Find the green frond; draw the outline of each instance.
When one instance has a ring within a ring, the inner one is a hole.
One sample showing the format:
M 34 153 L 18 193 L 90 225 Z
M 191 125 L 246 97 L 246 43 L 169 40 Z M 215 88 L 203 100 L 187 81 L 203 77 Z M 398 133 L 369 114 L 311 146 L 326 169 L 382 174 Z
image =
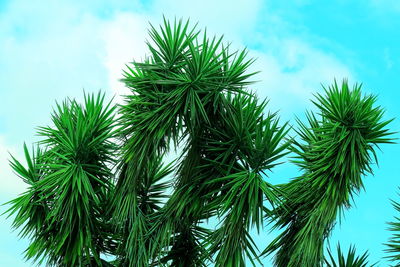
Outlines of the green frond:
M 387 254 L 386 258 L 393 262 L 397 267 L 400 263 L 400 237 L 398 233 L 400 232 L 400 218 L 396 216 L 395 216 L 393 221 L 389 222 L 389 228 L 388 230 L 392 232 L 392 234 L 390 238 L 386 244 L 384 244 L 388 247 L 384 250 Z M 396 212 L 400 212 L 400 205 L 397 201 L 391 200 L 391 202 Z
M 329 247 L 328 252 L 328 254 L 329 258 L 326 257 L 324 261 L 327 267 L 371 267 L 376 266 L 376 262 L 375 264 L 370 264 L 368 260 L 368 251 L 364 252 L 361 256 L 356 254 L 356 250 L 354 246 L 350 246 L 346 256 L 343 253 L 339 244 L 337 246 L 337 259 L 335 259 Z
M 40 191 L 35 190 L 35 183 L 41 179 L 45 173 L 41 167 L 43 160 L 42 154 L 45 153 L 38 147 L 32 154 L 35 156 L 31 156 L 26 145 L 24 143 L 24 153 L 28 168 L 26 168 L 15 158 L 11 155 L 12 160 L 10 161 L 10 165 L 15 172 L 25 183 L 29 185 L 28 190 L 16 198 L 6 203 L 12 206 L 4 213 L 8 213 L 7 218 L 15 214 L 16 215 L 12 224 L 13 229 L 22 228 L 19 233 L 22 238 L 26 237 L 30 237 L 40 230 L 47 216 L 49 209 L 44 201 L 40 201 Z
M 124 237 L 118 249 L 117 255 L 121 264 L 129 266 L 147 266 L 152 260 L 151 254 L 153 235 L 149 233 L 151 228 L 154 224 L 152 215 L 157 214 L 169 197 L 166 193 L 167 188 L 171 185 L 169 180 L 173 170 L 173 165 L 163 166 L 162 158 L 158 157 L 147 163 L 148 168 L 142 174 L 139 184 L 134 184 L 135 187 L 131 194 L 121 194 L 121 191 L 115 191 L 113 200 L 123 204 L 124 209 L 120 209 L 121 213 L 113 218 L 116 225 Z M 131 162 L 126 163 L 122 163 L 118 182 L 126 181 L 123 177 L 131 174 Z M 128 188 L 133 185 L 122 184 L 121 188 Z
M 275 187 L 264 180 L 266 173 L 279 163 L 277 161 L 287 153 L 285 149 L 291 144 L 284 139 L 288 130 L 286 125 L 280 126 L 275 114 L 264 114 L 266 102 L 259 104 L 254 96 L 238 94 L 234 96 L 228 94 L 224 108 L 219 113 L 219 120 L 213 123 L 217 126 L 209 127 L 209 135 L 202 143 L 206 144 L 205 149 L 209 155 L 206 160 L 208 168 L 213 168 L 219 172 L 219 176 L 204 182 L 205 196 L 211 200 L 207 207 L 217 212 L 218 218 L 222 220 L 219 228 L 208 237 L 205 244 L 209 247 L 210 255 L 216 254 L 215 266 L 243 266 L 246 258 L 253 262 L 258 260 L 257 250 L 249 234 L 252 227 L 256 227 L 258 231 L 263 227 L 263 221 L 265 209 L 264 202 L 266 199 L 273 207 L 279 203 L 281 192 Z
M 183 244 L 178 237 L 186 235 L 191 231 L 177 228 L 178 222 L 175 218 L 187 218 L 187 227 L 194 229 L 203 218 L 204 209 L 210 217 L 215 211 L 207 209 L 209 200 L 202 198 L 195 198 L 205 194 L 210 188 L 202 186 L 202 180 L 209 175 L 213 177 L 221 177 L 220 171 L 207 167 L 210 156 L 213 160 L 213 155 L 208 156 L 207 148 L 198 143 L 207 135 L 213 121 L 222 120 L 218 112 L 223 110 L 226 102 L 225 94 L 230 93 L 236 94 L 242 92 L 242 86 L 252 83 L 247 79 L 253 75 L 245 72 L 253 61 L 246 59 L 246 51 L 232 53 L 223 44 L 222 38 L 209 38 L 205 30 L 201 37 L 200 32 L 180 20 L 172 23 L 164 19 L 163 25 L 158 29 L 152 26 L 149 33 L 151 40 L 147 43 L 151 53 L 144 63 L 133 62 L 124 73 L 123 81 L 133 94 L 125 97 L 125 103 L 119 107 L 120 114 L 118 134 L 122 143 L 122 160 L 131 168 L 127 175 L 120 176 L 117 182 L 113 207 L 115 217 L 128 229 L 134 224 L 134 218 L 138 212 L 137 208 L 132 208 L 140 202 L 140 186 L 143 182 L 144 173 L 151 168 L 149 164 L 154 158 L 163 157 L 168 150 L 172 141 L 176 147 L 186 141 L 183 155 L 187 155 L 177 172 L 177 176 L 174 183 L 176 190 L 160 212 L 167 222 L 156 222 L 157 227 L 153 227 L 153 231 L 161 231 L 166 238 L 159 242 L 153 241 L 152 250 L 162 250 L 166 247 L 172 246 L 179 252 L 178 244 Z M 268 151 L 258 152 L 265 143 L 261 131 L 270 125 L 259 126 L 258 135 L 252 157 L 255 158 Z M 191 199 L 193 205 L 187 205 L 181 210 L 173 210 L 187 201 Z M 192 197 L 180 192 L 189 188 L 192 192 Z M 199 244 L 200 240 L 194 240 L 191 245 Z M 170 252 L 167 257 L 180 254 Z M 143 258 L 150 256 L 143 251 Z M 181 262 L 176 258 L 171 262 Z M 259 167 L 268 162 L 261 162 Z M 218 187 L 214 184 L 211 188 Z
M 104 104 L 104 93 L 96 95 L 85 95 L 85 102 L 83 107 L 74 100 L 67 100 L 57 105 L 52 117 L 53 126 L 39 128 L 39 133 L 43 138 L 39 145 L 46 146 L 44 150 L 37 149 L 37 156 L 32 159 L 24 145 L 24 149 L 28 165 L 26 170 L 15 158 L 11 163 L 12 168 L 30 185 L 29 190 L 20 197 L 12 201 L 11 214 L 18 210 L 14 223 L 14 227 L 20 227 L 25 223 L 20 234 L 24 236 L 29 235 L 32 241 L 26 252 L 26 258 L 41 262 L 45 260 L 50 264 L 55 265 L 82 266 L 92 261 L 101 266 L 100 252 L 108 252 L 107 240 L 110 233 L 106 231 L 107 223 L 102 205 L 106 198 L 106 191 L 112 186 L 110 165 L 114 164 L 113 154 L 116 148 L 112 142 L 114 121 L 113 116 L 114 108 Z
M 292 150 L 296 155 L 294 162 L 306 172 L 301 176 L 280 187 L 287 197 L 282 206 L 276 209 L 275 227 L 285 229 L 263 252 L 269 254 L 276 251 L 275 262 L 276 266 L 318 266 L 322 263 L 324 242 L 329 235 L 338 218 L 344 210 L 350 207 L 353 195 L 358 193 L 363 187 L 362 177 L 368 173 L 372 173 L 371 165 L 376 160 L 375 149 L 379 144 L 392 142 L 391 133 L 385 128 L 390 121 L 383 121 L 383 109 L 374 106 L 377 97 L 369 95 L 365 96 L 361 95 L 361 86 L 355 85 L 353 89 L 349 88 L 346 80 L 339 88 L 337 83 L 325 90 L 325 95 L 318 94 L 313 102 L 319 109 L 319 118 L 312 113 L 308 113 L 309 126 L 300 123 L 298 134 L 303 142 L 293 142 Z
M 161 27 L 150 25 L 147 56 L 143 61 L 127 63 L 121 80 L 130 91 L 121 104 L 115 106 L 105 102 L 105 94 L 85 94 L 83 105 L 72 98 L 56 104 L 51 116 L 52 126 L 37 128 L 42 140 L 31 154 L 24 144 L 26 166 L 11 155 L 10 166 L 28 186 L 27 191 L 7 204 L 12 206 L 5 212 L 14 216 L 13 227 L 20 229 L 20 236 L 30 238 L 31 242 L 25 253 L 27 259 L 53 266 L 174 266 L 181 267 L 204 266 L 245 266 L 246 262 L 262 265 L 257 247 L 250 233 L 255 228 L 259 233 L 267 220 L 283 232 L 267 246 L 262 255 L 275 253 L 274 264 L 279 267 L 319 267 L 325 263 L 329 266 L 368 266 L 367 252 L 358 257 L 353 246 L 344 256 L 339 246 L 337 262 L 331 252 L 324 258 L 324 244 L 337 220 L 345 210 L 351 207 L 353 196 L 364 188 L 362 176 L 372 172 L 372 164 L 376 162 L 378 145 L 393 142 L 387 127 L 391 120 L 384 120 L 384 110 L 376 104 L 376 97 L 362 94 L 360 85 L 349 88 L 346 79 L 340 86 L 336 82 L 312 100 L 319 112 L 307 112 L 307 124 L 298 120 L 297 139 L 288 137 L 290 126 L 280 121 L 277 113 L 268 112 L 268 101 L 263 101 L 245 87 L 254 83 L 249 69 L 255 60 L 248 58 L 248 50 L 232 51 L 222 37 L 212 36 L 186 21 L 178 20 L 170 21 L 164 18 Z M 292 160 L 304 173 L 285 184 L 273 185 L 268 182 L 268 175 L 290 151 L 295 155 Z M 391 261 L 399 260 L 397 234 L 387 243 Z M 178 158 L 166 166 L 162 163 L 172 148 L 179 153 Z M 115 260 L 108 262 L 100 257 L 106 254 L 114 256 Z M 392 222 L 390 230 L 399 231 L 400 223 Z M 210 220 L 218 222 L 215 229 L 207 229 Z M 393 202 L 396 210 L 400 211 L 400 204 Z

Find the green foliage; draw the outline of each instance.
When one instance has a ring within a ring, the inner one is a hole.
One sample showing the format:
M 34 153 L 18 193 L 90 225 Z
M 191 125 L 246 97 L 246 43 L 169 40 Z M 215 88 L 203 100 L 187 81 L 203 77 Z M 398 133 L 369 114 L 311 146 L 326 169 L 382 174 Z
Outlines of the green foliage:
M 258 256 L 249 240 L 250 222 L 258 227 L 262 226 L 264 197 L 272 202 L 277 199 L 274 188 L 262 179 L 261 174 L 275 165 L 277 160 L 284 155 L 283 150 L 288 146 L 280 143 L 287 132 L 286 125 L 279 127 L 275 114 L 263 115 L 265 103 L 258 105 L 256 96 L 243 91 L 243 86 L 250 84 L 247 79 L 253 75 L 244 73 L 253 60 L 245 60 L 246 51 L 230 53 L 229 47 L 222 44 L 222 38 L 208 38 L 206 33 L 200 38 L 200 32 L 179 21 L 172 25 L 166 19 L 159 31 L 151 26 L 150 33 L 151 41 L 148 46 L 151 53 L 144 63 L 133 62 L 125 73 L 124 82 L 134 93 L 126 98 L 120 109 L 121 117 L 119 134 L 122 141 L 124 162 L 132 168 L 129 175 L 120 176 L 116 186 L 114 216 L 126 231 L 128 238 L 121 245 L 128 259 L 135 259 L 131 264 L 145 266 L 150 261 L 164 254 L 156 263 L 171 262 L 175 266 L 201 265 L 215 253 L 221 251 L 215 264 L 224 265 L 231 256 L 232 249 L 212 247 L 206 254 L 202 245 L 210 243 L 225 247 L 229 237 L 237 248 L 234 258 L 241 262 L 245 260 L 242 250 L 252 251 L 253 257 Z M 162 157 L 168 150 L 171 144 L 184 147 L 176 174 L 173 193 L 160 211 L 144 211 L 137 204 L 141 195 L 139 185 L 153 158 Z M 208 230 L 199 226 L 203 221 L 217 215 L 226 221 L 224 228 L 210 235 Z M 242 231 L 233 231 L 225 228 L 232 223 L 241 222 Z M 221 198 L 224 192 L 231 192 L 229 199 Z M 145 230 L 144 224 L 149 224 L 154 222 L 151 230 Z M 252 203 L 244 203 L 248 198 Z M 137 240 L 131 243 L 127 240 Z
M 14 158 L 11 165 L 14 170 L 29 186 L 28 191 L 10 202 L 13 206 L 9 209 L 10 214 L 17 213 L 13 224 L 14 228 L 24 226 L 21 235 L 30 237 L 32 241 L 25 254 L 27 258 L 42 261 L 47 260 L 49 264 L 65 266 L 82 266 L 94 262 L 101 266 L 100 252 L 109 252 L 114 243 L 110 234 L 108 219 L 104 215 L 108 200 L 107 192 L 111 186 L 112 173 L 108 165 L 114 163 L 113 154 L 116 148 L 112 141 L 114 120 L 113 115 L 114 108 L 109 106 L 103 107 L 104 95 L 85 95 L 85 103 L 83 107 L 74 100 L 68 100 L 57 106 L 52 116 L 53 127 L 40 127 L 38 133 L 44 138 L 40 143 L 45 149 L 37 149 L 35 156 L 31 157 L 25 145 L 24 149 L 28 168 L 23 167 L 21 163 Z
M 377 97 L 369 95 L 364 97 L 361 93 L 361 85 L 356 85 L 351 90 L 345 80 L 339 88 L 337 83 L 325 90 L 325 95 L 318 94 L 313 102 L 319 110 L 319 118 L 311 112 L 307 114 L 309 126 L 299 122 L 300 127 L 297 131 L 303 142 L 294 141 L 291 150 L 297 155 L 293 162 L 305 171 L 303 175 L 280 187 L 286 193 L 283 205 L 275 210 L 275 227 L 284 228 L 283 232 L 267 247 L 264 253 L 277 252 L 274 259 L 276 266 L 319 266 L 323 259 L 323 250 L 324 242 L 329 235 L 336 222 L 336 218 L 343 212 L 345 208 L 350 208 L 353 195 L 359 192 L 363 187 L 362 176 L 373 171 L 370 166 L 376 158 L 374 147 L 383 143 L 391 143 L 390 132 L 385 128 L 390 121 L 382 121 L 383 113 L 382 108 L 374 106 Z
M 85 95 L 85 102 L 82 106 L 74 100 L 68 100 L 57 106 L 52 116 L 53 127 L 39 127 L 38 132 L 42 138 L 32 156 L 24 145 L 27 169 L 12 156 L 11 167 L 30 186 L 25 193 L 10 202 L 9 215 L 16 215 L 12 227 L 21 228 L 20 236 L 29 237 L 32 241 L 26 252 L 27 258 L 57 266 L 243 266 L 248 260 L 254 265 L 260 263 L 259 252 L 250 234 L 251 229 L 263 230 L 265 219 L 274 222 L 276 228 L 283 228 L 283 233 L 268 246 L 264 253 L 276 252 L 275 261 L 276 266 L 320 266 L 324 262 L 323 245 L 339 213 L 350 206 L 352 196 L 363 188 L 362 175 L 372 171 L 370 165 L 376 157 L 374 147 L 380 143 L 391 143 L 381 107 L 374 107 L 375 96 L 362 96 L 360 85 L 350 90 L 345 80 L 340 88 L 336 83 L 325 91 L 326 96 L 317 94 L 314 103 L 319 109 L 318 117 L 312 113 L 307 114 L 309 126 L 299 122 L 298 134 L 301 142 L 287 136 L 290 130 L 288 123 L 281 123 L 276 113 L 267 112 L 267 101 L 260 101 L 255 94 L 245 88 L 253 82 L 249 79 L 256 73 L 247 73 L 254 60 L 247 58 L 246 50 L 232 52 L 222 38 L 212 37 L 181 21 L 168 22 L 165 18 L 159 30 L 151 25 L 147 45 L 150 53 L 144 61 L 128 64 L 122 80 L 131 91 L 116 108 L 104 103 L 104 95 Z M 305 171 L 303 175 L 284 185 L 272 185 L 267 180 L 268 174 L 290 152 L 295 152 L 296 158 L 292 161 Z M 164 167 L 163 162 L 171 148 L 180 154 L 176 160 Z M 348 254 L 348 261 L 363 266 L 366 256 L 355 257 L 352 249 Z M 109 263 L 100 257 L 106 253 L 116 257 Z M 215 229 L 208 229 L 210 220 L 218 222 Z M 344 260 L 339 247 L 339 262 Z
M 368 261 L 368 252 L 366 252 L 360 256 L 357 256 L 355 247 L 353 246 L 350 247 L 347 253 L 347 256 L 344 255 L 339 244 L 337 246 L 337 259 L 336 261 L 330 249 L 328 249 L 328 253 L 329 259 L 327 258 L 324 260 L 327 267 L 372 267 L 376 265 L 377 264 L 370 264 Z
M 389 226 L 389 231 L 391 231 L 392 235 L 389 240 L 386 244 L 387 248 L 385 251 L 388 255 L 386 258 L 387 258 L 397 266 L 400 265 L 400 235 L 398 234 L 400 231 L 400 218 L 396 216 L 393 221 L 388 223 L 390 227 Z M 397 202 L 392 200 L 392 204 L 396 211 L 396 212 L 400 212 L 400 203 Z

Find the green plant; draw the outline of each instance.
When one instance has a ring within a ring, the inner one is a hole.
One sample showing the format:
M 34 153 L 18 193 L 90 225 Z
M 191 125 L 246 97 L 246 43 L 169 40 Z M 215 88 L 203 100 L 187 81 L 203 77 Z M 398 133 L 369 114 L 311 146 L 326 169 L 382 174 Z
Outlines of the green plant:
M 104 103 L 104 95 L 85 95 L 85 102 L 83 106 L 69 99 L 57 107 L 52 116 L 53 126 L 39 128 L 39 133 L 43 138 L 32 157 L 24 145 L 28 169 L 14 158 L 10 164 L 16 172 L 30 187 L 22 196 L 10 202 L 9 214 L 15 214 L 14 228 L 22 227 L 21 235 L 31 237 L 31 243 L 26 252 L 26 258 L 59 266 L 206 266 L 211 263 L 217 266 L 244 266 L 247 260 L 253 264 L 260 263 L 259 252 L 250 234 L 252 228 L 262 231 L 265 220 L 274 220 L 277 227 L 285 228 L 284 233 L 269 245 L 265 252 L 278 251 L 275 260 L 277 266 L 318 266 L 323 263 L 323 244 L 336 220 L 337 213 L 350 206 L 351 195 L 362 188 L 361 176 L 369 171 L 375 145 L 390 142 L 382 109 L 374 106 L 375 96 L 362 96 L 360 86 L 350 89 L 345 80 L 340 88 L 336 83 L 325 92 L 326 96 L 318 94 L 314 102 L 320 111 L 320 119 L 308 112 L 309 127 L 299 121 L 300 128 L 297 132 L 302 141 L 287 137 L 290 129 L 287 123 L 281 123 L 276 113 L 266 112 L 267 102 L 259 100 L 256 95 L 246 89 L 254 73 L 247 72 L 253 61 L 246 59 L 246 50 L 230 52 L 229 45 L 224 45 L 221 38 L 211 38 L 181 21 L 172 24 L 165 19 L 159 30 L 152 26 L 149 32 L 151 39 L 147 44 L 151 54 L 142 62 L 132 62 L 124 73 L 123 83 L 132 91 L 117 108 Z M 284 185 L 275 186 L 267 182 L 268 173 L 291 151 L 297 155 L 295 163 L 305 170 L 305 174 Z M 163 160 L 172 149 L 179 152 L 178 159 L 164 167 Z M 103 260 L 102 255 L 115 255 L 114 261 Z M 215 230 L 208 227 L 208 221 L 218 222 Z
M 346 256 L 343 253 L 339 244 L 337 246 L 337 259 L 336 261 L 330 249 L 328 249 L 328 254 L 329 258 L 326 257 L 324 261 L 327 266 L 328 267 L 372 267 L 376 265 L 377 264 L 369 264 L 368 259 L 368 252 L 363 253 L 360 257 L 356 255 L 356 250 L 354 246 L 350 246 Z
M 276 266 L 318 266 L 323 260 L 324 242 L 329 235 L 336 222 L 337 217 L 350 207 L 353 195 L 359 192 L 363 187 L 362 177 L 368 173 L 373 173 L 370 164 L 377 160 L 375 149 L 379 144 L 393 142 L 388 137 L 391 133 L 385 128 L 390 121 L 382 121 L 383 109 L 374 105 L 376 96 L 363 96 L 361 92 L 361 85 L 356 85 L 351 90 L 345 80 L 340 86 L 336 83 L 325 90 L 325 95 L 317 94 L 314 103 L 319 110 L 318 117 L 312 112 L 307 114 L 309 127 L 299 121 L 300 128 L 296 131 L 303 142 L 294 141 L 291 149 L 296 155 L 294 163 L 304 170 L 304 174 L 281 186 L 281 190 L 285 192 L 285 199 L 281 206 L 275 209 L 275 227 L 284 228 L 283 232 L 267 247 L 264 253 L 277 252 L 274 259 Z
M 400 264 L 400 237 L 398 233 L 399 233 L 400 229 L 400 218 L 396 216 L 393 221 L 388 223 L 390 227 L 389 226 L 389 230 L 393 233 L 389 240 L 386 244 L 387 248 L 385 251 L 388 255 L 386 258 L 387 258 L 391 261 L 397 266 Z M 391 200 L 392 204 L 395 210 L 398 212 L 400 211 L 400 203 L 396 202 L 397 201 Z
M 52 116 L 53 127 L 40 127 L 37 133 L 44 138 L 40 143 L 43 148 L 38 147 L 34 157 L 30 155 L 26 146 L 24 148 L 28 168 L 24 167 L 18 160 L 12 158 L 11 165 L 14 170 L 29 186 L 28 190 L 19 197 L 9 202 L 13 206 L 9 209 L 10 215 L 16 213 L 13 226 L 17 228 L 23 227 L 20 235 L 29 237 L 32 241 L 25 253 L 26 258 L 38 260 L 42 262 L 45 256 L 49 264 L 55 265 L 78 266 L 94 263 L 101 265 L 100 252 L 107 252 L 114 242 L 110 224 L 105 212 L 109 201 L 109 193 L 113 186 L 110 178 L 112 174 L 109 164 L 114 164 L 113 154 L 117 148 L 114 143 L 110 140 L 113 136 L 114 119 L 113 115 L 114 107 L 107 106 L 103 107 L 104 95 L 86 95 L 84 108 L 74 100 L 68 100 L 57 106 Z

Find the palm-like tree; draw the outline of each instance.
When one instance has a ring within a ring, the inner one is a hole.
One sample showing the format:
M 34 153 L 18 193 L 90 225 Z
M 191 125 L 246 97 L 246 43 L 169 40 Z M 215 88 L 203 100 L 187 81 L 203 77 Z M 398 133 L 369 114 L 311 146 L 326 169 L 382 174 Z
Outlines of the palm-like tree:
M 304 170 L 304 174 L 281 186 L 286 196 L 281 206 L 275 209 L 275 227 L 284 228 L 283 232 L 266 248 L 265 253 L 277 252 L 274 259 L 276 266 L 319 266 L 323 259 L 324 242 L 329 235 L 336 222 L 337 217 L 350 207 L 353 195 L 358 193 L 363 187 L 362 177 L 366 174 L 372 172 L 370 164 L 376 161 L 376 153 L 374 149 L 381 143 L 391 143 L 390 134 L 385 128 L 390 121 L 382 121 L 383 109 L 374 105 L 376 97 L 369 95 L 363 96 L 361 92 L 361 85 L 356 85 L 351 90 L 345 80 L 340 86 L 335 82 L 333 86 L 325 89 L 325 95 L 318 94 L 313 102 L 319 110 L 318 116 L 311 112 L 307 114 L 308 126 L 300 122 L 297 132 L 303 142 L 294 141 L 291 149 L 296 155 L 294 163 Z
M 114 202 L 115 217 L 127 231 L 121 247 L 126 254 L 120 261 L 127 262 L 134 258 L 134 264 L 145 265 L 150 261 L 157 263 L 171 262 L 175 265 L 183 266 L 202 265 L 215 255 L 217 265 L 243 265 L 246 254 L 256 258 L 257 254 L 249 233 L 251 226 L 261 227 L 264 210 L 264 199 L 274 203 L 277 199 L 276 189 L 260 176 L 267 170 L 272 168 L 277 160 L 284 155 L 288 143 L 282 141 L 287 132 L 287 125 L 279 126 L 276 114 L 264 114 L 265 102 L 259 104 L 255 95 L 244 90 L 244 86 L 251 83 L 247 80 L 252 74 L 244 73 L 253 60 L 245 60 L 246 52 L 229 52 L 229 46 L 222 45 L 222 38 L 208 38 L 205 32 L 200 38 L 199 32 L 180 22 L 172 26 L 165 20 L 159 31 L 152 27 L 150 31 L 151 41 L 147 43 L 151 54 L 144 63 L 134 63 L 125 74 L 124 82 L 135 93 L 127 97 L 125 103 L 121 108 L 120 136 L 123 140 L 123 165 L 131 168 L 129 174 L 118 177 Z M 139 185 L 154 158 L 163 157 L 168 151 L 171 143 L 183 148 L 175 174 L 173 194 L 159 211 L 142 211 L 137 203 L 141 197 Z M 212 232 L 201 226 L 204 221 L 217 216 L 223 225 L 216 231 Z
M 14 220 L 14 227 L 22 227 L 21 235 L 31 237 L 31 243 L 26 252 L 26 258 L 37 260 L 41 263 L 45 258 L 51 265 L 74 266 L 81 266 L 91 264 L 101 265 L 100 253 L 112 250 L 115 242 L 112 235 L 110 221 L 105 212 L 109 201 L 109 191 L 114 187 L 109 178 L 112 174 L 109 165 L 114 163 L 113 153 L 117 150 L 115 145 L 112 141 L 114 123 L 113 114 L 114 108 L 109 105 L 103 107 L 104 95 L 86 95 L 84 107 L 73 100 L 68 100 L 57 106 L 52 116 L 53 127 L 42 127 L 37 131 L 44 139 L 39 143 L 44 149 L 38 148 L 32 158 L 27 149 L 24 145 L 25 156 L 29 168 L 25 168 L 15 157 L 10 163 L 14 170 L 29 186 L 28 190 L 19 197 L 11 201 L 12 206 L 9 211 L 17 214 Z
M 159 30 L 152 26 L 149 32 L 151 39 L 147 42 L 150 53 L 144 62 L 134 62 L 127 67 L 123 80 L 132 92 L 118 108 L 104 103 L 104 95 L 86 95 L 84 105 L 79 105 L 74 99 L 57 106 L 52 117 L 54 126 L 38 128 L 43 139 L 33 157 L 24 146 L 28 169 L 13 157 L 11 165 L 19 176 L 31 186 L 20 198 L 11 201 L 10 214 L 15 214 L 14 227 L 22 227 L 21 235 L 30 237 L 32 241 L 25 257 L 59 266 L 208 266 L 244 266 L 247 260 L 254 264 L 260 260 L 258 250 L 250 234 L 251 229 L 262 230 L 265 218 L 286 230 L 266 248 L 266 253 L 277 251 L 274 263 L 278 266 L 320 266 L 323 262 L 323 244 L 340 211 L 349 206 L 352 194 L 362 188 L 362 175 L 370 171 L 371 155 L 375 156 L 374 145 L 390 142 L 382 109 L 374 106 L 375 96 L 362 96 L 360 86 L 350 89 L 345 80 L 340 88 L 336 83 L 322 95 L 317 95 L 315 103 L 320 112 L 318 119 L 312 112 L 308 114 L 309 127 L 301 123 L 298 133 L 302 141 L 286 138 L 290 129 L 287 123 L 280 123 L 277 114 L 266 111 L 267 102 L 259 100 L 255 94 L 246 89 L 254 73 L 246 73 L 253 60 L 246 59 L 247 51 L 231 51 L 221 38 L 212 37 L 181 21 L 170 22 L 165 20 Z M 291 151 L 297 155 L 295 162 L 306 172 L 285 185 L 275 186 L 267 182 L 268 173 Z M 162 161 L 171 150 L 179 151 L 179 157 L 172 163 L 165 166 Z M 100 257 L 105 254 L 114 255 L 116 259 L 109 263 Z M 218 222 L 215 229 L 209 229 L 208 221 Z

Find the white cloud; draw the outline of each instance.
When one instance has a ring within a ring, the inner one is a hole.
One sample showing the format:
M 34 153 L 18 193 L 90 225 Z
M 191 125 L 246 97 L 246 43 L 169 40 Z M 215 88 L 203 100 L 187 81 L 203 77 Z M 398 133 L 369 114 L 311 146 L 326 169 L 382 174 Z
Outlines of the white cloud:
M 90 92 L 107 89 L 107 70 L 103 64 L 102 59 L 105 49 L 98 30 L 102 28 L 102 21 L 87 13 L 80 13 L 69 6 L 50 6 L 48 11 L 40 4 L 41 9 L 34 5 L 31 10 L 27 7 L 16 5 L 5 16 L 0 17 L 0 25 L 9 25 L 0 29 L 0 56 L 1 60 L 0 91 L 0 98 L 3 102 L 0 106 L 0 116 L 4 121 L 7 136 L 11 143 L 21 144 L 23 140 L 30 142 L 35 133 L 35 127 L 49 123 L 50 113 L 56 101 L 61 101 L 67 97 L 83 98 L 83 89 Z
M 147 13 L 119 12 L 114 15 L 113 19 L 104 24 L 101 35 L 105 45 L 106 53 L 103 60 L 108 72 L 108 84 L 116 94 L 117 102 L 121 102 L 120 94 L 129 94 L 129 90 L 118 80 L 122 78 L 122 69 L 126 69 L 124 65 L 134 60 L 142 60 L 148 51 L 145 41 L 148 37 L 147 31 L 149 27 L 148 21 L 157 27 L 161 23 L 163 14 L 169 19 L 186 19 L 191 18 L 192 26 L 199 21 L 198 29 L 207 27 L 211 35 L 227 35 L 226 40 L 233 41 L 232 46 L 241 48 L 243 34 L 252 29 L 256 23 L 258 12 L 262 2 L 258 0 L 244 1 L 236 1 L 234 5 L 229 1 L 225 0 L 221 1 L 216 1 L 208 0 L 200 2 L 194 2 L 179 0 L 173 1 L 155 1 L 153 4 L 154 9 Z
M 194 1 L 179 0 L 167 1 L 158 0 L 154 2 L 154 15 L 161 17 L 162 13 L 171 18 L 175 16 L 178 18 L 190 18 L 194 22 L 199 22 L 199 26 L 202 28 L 207 27 L 211 33 L 219 35 L 225 35 L 229 41 L 242 40 L 245 35 L 252 33 L 259 17 L 262 6 L 264 1 L 260 0 L 240 0 L 234 1 L 224 0 L 216 1 L 212 0 Z
M 103 62 L 107 69 L 108 77 L 108 85 L 116 95 L 116 101 L 121 103 L 121 95 L 125 95 L 130 93 L 129 89 L 126 88 L 123 83 L 119 81 L 122 77 L 122 71 L 129 62 L 142 60 L 146 54 L 147 48 L 144 40 L 147 38 L 147 28 L 148 26 L 147 17 L 142 15 L 124 12 L 121 12 L 116 15 L 113 20 L 105 24 L 101 32 L 101 37 L 104 43 L 106 52 L 102 58 Z
M 356 77 L 351 69 L 332 53 L 328 53 L 313 46 L 307 38 L 296 32 L 288 33 L 282 36 L 281 32 L 286 32 L 287 25 L 282 19 L 271 14 L 268 19 L 269 23 L 264 33 L 257 29 L 257 24 L 262 18 L 260 12 L 262 3 L 257 0 L 253 0 L 249 3 L 245 1 L 239 1 L 234 4 L 228 1 L 219 1 L 212 4 L 211 0 L 199 3 L 180 0 L 173 1 L 156 1 L 152 11 L 144 15 L 132 13 L 117 13 L 112 21 L 107 23 L 103 34 L 106 46 L 106 53 L 105 64 L 108 70 L 109 83 L 115 92 L 125 94 L 129 91 L 118 81 L 122 76 L 122 69 L 127 62 L 143 58 L 148 51 L 144 41 L 147 37 L 147 20 L 151 20 L 153 25 L 158 25 L 161 21 L 162 14 L 171 19 L 175 17 L 185 19 L 190 17 L 193 24 L 198 20 L 200 28 L 207 27 L 209 35 L 225 33 L 225 42 L 232 42 L 232 48 L 241 49 L 247 45 L 245 41 L 254 37 L 252 41 L 260 48 L 250 50 L 249 56 L 257 59 L 251 70 L 256 71 L 261 70 L 260 74 L 254 78 L 260 81 L 252 86 L 261 97 L 269 97 L 272 108 L 290 112 L 302 111 L 309 106 L 311 95 L 321 89 L 321 83 L 328 85 L 335 79 L 348 78 L 352 80 Z
M 268 39 L 264 40 L 264 49 L 261 51 L 250 51 L 257 59 L 253 68 L 262 72 L 255 78 L 261 81 L 253 86 L 260 97 L 267 97 L 270 101 L 271 106 L 274 111 L 278 109 L 283 113 L 287 113 L 298 112 L 303 112 L 305 108 L 309 108 L 311 105 L 310 99 L 314 93 L 321 91 L 321 83 L 325 86 L 330 85 L 335 78 L 339 81 L 344 78 L 348 78 L 352 82 L 355 78 L 353 72 L 342 62 L 334 56 L 318 49 L 298 38 L 292 37 L 278 39 L 273 42 Z
M 0 160 L 1 164 L 0 173 L 1 184 L 0 189 L 0 200 L 5 202 L 8 198 L 15 197 L 22 192 L 28 187 L 13 171 L 8 162 L 11 158 L 10 153 L 18 160 L 23 164 L 25 163 L 20 155 L 14 147 L 7 144 L 5 138 L 2 136 L 0 136 Z
M 4 26 L 0 32 L 0 55 L 2 59 L 0 82 L 2 86 L 0 93 L 3 104 L 0 108 L 0 117 L 5 120 L 6 136 L 13 143 L 29 142 L 34 134 L 34 127 L 48 123 L 50 112 L 55 100 L 59 101 L 67 96 L 81 98 L 83 88 L 88 91 L 107 89 L 119 96 L 130 92 L 119 81 L 126 63 L 143 59 L 147 51 L 145 43 L 149 21 L 156 25 L 160 22 L 162 12 L 169 18 L 191 18 L 192 22 L 200 21 L 200 28 L 207 26 L 210 34 L 226 34 L 225 41 L 232 41 L 233 47 L 240 48 L 245 47 L 250 35 L 258 48 L 250 50 L 249 56 L 258 58 L 251 70 L 262 70 L 256 79 L 262 81 L 252 86 L 261 97 L 269 97 L 272 110 L 279 110 L 286 113 L 302 111 L 309 106 L 309 99 L 314 92 L 321 89 L 320 83 L 329 84 L 336 78 L 354 78 L 354 73 L 339 59 L 334 55 L 317 48 L 299 33 L 284 31 L 288 28 L 284 20 L 271 13 L 261 14 L 262 1 L 258 0 L 230 2 L 226 0 L 215 2 L 208 0 L 201 3 L 175 0 L 173 1 L 155 1 L 153 8 L 145 12 L 115 11 L 113 15 L 103 19 L 90 13 L 77 6 L 65 4 L 50 4 L 46 10 L 41 4 L 29 8 L 18 1 L 14 2 L 6 16 L 0 19 L 0 25 Z M 270 16 L 264 32 L 257 28 L 258 23 L 266 18 L 261 16 Z M 19 27 L 22 33 L 15 29 Z

